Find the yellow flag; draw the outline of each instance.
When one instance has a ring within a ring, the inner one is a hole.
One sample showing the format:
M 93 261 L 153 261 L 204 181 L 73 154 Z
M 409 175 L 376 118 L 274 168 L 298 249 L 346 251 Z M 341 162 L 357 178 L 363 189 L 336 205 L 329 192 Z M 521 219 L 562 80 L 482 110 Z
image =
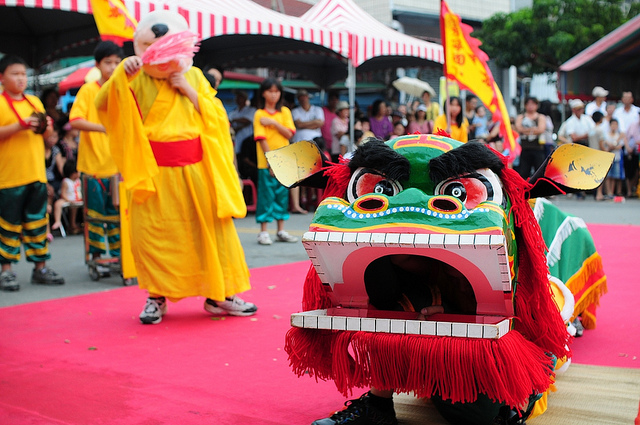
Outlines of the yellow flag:
M 459 16 L 451 12 L 446 2 L 442 0 L 440 21 L 442 42 L 445 56 L 444 67 L 444 73 L 446 78 L 457 81 L 460 86 L 473 92 L 492 113 L 494 121 L 500 120 L 501 134 L 505 142 L 505 148 L 509 150 L 509 158 L 513 161 L 521 149 L 516 142 L 505 103 L 501 93 L 493 78 L 492 74 L 487 64 L 489 57 L 479 47 L 481 42 L 469 35 L 474 30 L 468 25 L 462 23 Z
M 90 0 L 91 6 L 96 24 L 102 40 L 109 40 L 121 45 L 125 41 L 132 40 L 137 22 L 127 10 L 122 0 Z

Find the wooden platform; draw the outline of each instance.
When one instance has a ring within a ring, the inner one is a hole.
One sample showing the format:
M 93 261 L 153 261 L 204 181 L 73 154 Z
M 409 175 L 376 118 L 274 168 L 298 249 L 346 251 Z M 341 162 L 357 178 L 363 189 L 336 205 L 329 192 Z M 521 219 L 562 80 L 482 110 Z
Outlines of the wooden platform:
M 543 415 L 527 421 L 527 425 L 632 425 L 639 412 L 640 392 L 640 369 L 630 369 L 572 364 L 564 374 L 558 376 L 556 385 L 557 391 L 549 396 L 549 408 Z M 420 400 L 405 394 L 394 396 L 395 406 L 399 422 L 404 425 L 421 425 L 427 423 L 431 425 L 450 425 L 439 414 L 430 401 Z

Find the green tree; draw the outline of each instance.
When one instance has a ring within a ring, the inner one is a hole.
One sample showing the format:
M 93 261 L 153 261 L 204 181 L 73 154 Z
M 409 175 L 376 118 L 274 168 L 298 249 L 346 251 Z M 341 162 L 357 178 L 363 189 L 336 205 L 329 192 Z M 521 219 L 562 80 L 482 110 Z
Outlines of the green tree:
M 634 2 L 625 16 L 622 7 L 622 0 L 533 0 L 533 8 L 525 8 L 509 14 L 499 13 L 484 21 L 481 29 L 475 31 L 472 35 L 483 41 L 482 49 L 500 66 L 505 68 L 512 65 L 522 68 L 530 73 L 549 72 L 556 71 L 561 64 L 621 25 L 640 11 Z

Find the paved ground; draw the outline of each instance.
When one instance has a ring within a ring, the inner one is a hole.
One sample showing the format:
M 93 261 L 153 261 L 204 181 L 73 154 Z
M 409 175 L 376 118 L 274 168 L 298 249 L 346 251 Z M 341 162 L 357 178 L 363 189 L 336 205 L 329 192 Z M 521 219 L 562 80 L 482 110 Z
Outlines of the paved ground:
M 102 279 L 96 282 L 90 280 L 87 268 L 84 263 L 84 246 L 82 236 L 70 236 L 65 239 L 57 237 L 51 245 L 52 258 L 49 264 L 66 278 L 66 284 L 58 287 L 50 287 L 30 284 L 31 266 L 23 260 L 15 266 L 22 289 L 17 292 L 0 292 L 0 307 L 114 289 L 122 286 L 122 280 L 116 276 Z M 640 199 L 630 199 L 623 203 L 615 203 L 611 201 L 595 202 L 591 196 L 585 200 L 565 197 L 557 197 L 552 201 L 566 212 L 583 218 L 587 223 L 640 225 Z M 300 243 L 275 243 L 270 246 L 257 245 L 256 238 L 259 229 L 253 215 L 235 222 L 244 250 L 250 268 L 308 260 L 306 252 Z M 300 237 L 308 228 L 313 214 L 303 215 L 293 214 L 285 227 L 290 233 Z M 273 236 L 275 233 L 275 222 L 269 229 Z

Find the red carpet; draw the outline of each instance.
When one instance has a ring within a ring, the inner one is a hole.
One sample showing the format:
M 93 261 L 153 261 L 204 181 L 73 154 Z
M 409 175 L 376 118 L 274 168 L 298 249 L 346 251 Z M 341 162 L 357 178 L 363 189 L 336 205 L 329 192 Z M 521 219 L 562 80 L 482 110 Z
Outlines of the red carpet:
M 333 383 L 297 378 L 290 372 L 283 348 L 284 336 L 289 327 L 289 313 L 300 310 L 301 284 L 309 264 L 305 262 L 252 270 L 253 289 L 244 297 L 260 306 L 258 314 L 252 318 L 228 318 L 212 321 L 202 307 L 202 299 L 186 299 L 169 306 L 168 314 L 159 326 L 141 326 L 137 318 L 145 299 L 144 293 L 136 288 L 126 288 L 88 295 L 0 309 L 0 327 L 4 330 L 0 346 L 0 424 L 145 424 L 306 424 L 339 407 L 344 400 L 335 390 Z
M 308 424 L 340 406 L 344 400 L 335 390 L 333 383 L 295 377 L 289 369 L 283 347 L 284 336 L 289 327 L 289 314 L 300 309 L 302 286 L 308 262 L 252 270 L 252 290 L 244 297 L 260 306 L 256 317 L 211 320 L 202 308 L 203 299 L 187 299 L 169 306 L 168 314 L 159 326 L 141 326 L 136 318 L 144 303 L 144 293 L 136 288 L 126 288 L 88 295 L 0 309 L 0 327 L 4 330 L 0 345 L 0 423 L 13 425 L 74 424 L 146 425 L 161 424 L 243 424 Z M 640 227 L 589 225 L 608 276 L 609 293 L 603 296 L 597 315 L 599 326 L 574 342 L 575 363 L 640 368 L 640 339 L 636 312 L 639 301 L 637 264 Z
M 606 225 L 589 224 L 588 227 L 594 239 L 596 247 L 602 258 L 604 270 L 607 276 L 608 293 L 602 296 L 600 306 L 597 310 L 597 329 L 587 330 L 582 338 L 576 338 L 572 347 L 574 355 L 573 359 L 574 363 L 631 368 L 640 368 L 640 323 L 637 312 L 640 305 L 640 273 L 638 267 L 640 263 L 640 226 Z

